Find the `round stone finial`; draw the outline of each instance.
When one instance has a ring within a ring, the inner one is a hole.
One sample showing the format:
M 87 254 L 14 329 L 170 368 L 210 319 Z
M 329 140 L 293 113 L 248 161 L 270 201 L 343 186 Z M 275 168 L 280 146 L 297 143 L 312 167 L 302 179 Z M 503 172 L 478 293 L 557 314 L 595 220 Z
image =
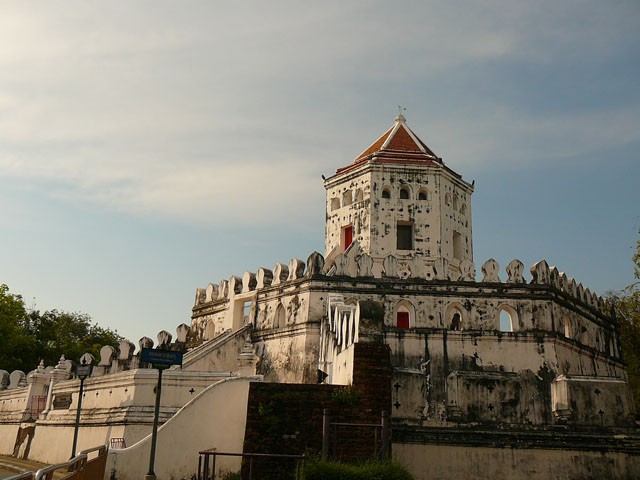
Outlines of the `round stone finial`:
M 399 114 L 395 119 L 396 122 L 404 123 L 406 120 L 406 118 L 401 114 Z

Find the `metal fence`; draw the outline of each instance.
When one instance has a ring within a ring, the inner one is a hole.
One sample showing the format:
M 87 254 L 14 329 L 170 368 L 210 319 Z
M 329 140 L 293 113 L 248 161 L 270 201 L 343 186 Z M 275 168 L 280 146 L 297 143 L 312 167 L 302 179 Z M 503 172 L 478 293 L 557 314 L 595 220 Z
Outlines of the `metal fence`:
M 35 472 L 30 471 L 12 476 L 5 478 L 5 480 L 33 480 L 35 473 Z
M 259 453 L 238 453 L 218 452 L 214 449 L 199 451 L 198 473 L 197 480 L 216 480 L 216 465 L 218 456 L 223 456 L 242 457 L 244 463 L 248 458 L 248 466 L 246 463 L 242 473 L 247 472 L 248 476 L 242 475 L 247 480 L 253 480 L 254 476 L 256 472 L 254 468 L 254 460 L 266 460 L 281 463 L 292 462 L 292 471 L 291 473 L 296 480 L 300 479 L 302 465 L 305 459 L 304 455 L 267 454 Z
M 108 449 L 106 445 L 101 446 L 81 451 L 81 454 L 87 454 L 89 458 L 85 465 L 84 480 L 103 480 L 106 466 Z M 93 455 L 95 451 L 95 457 Z
M 342 422 L 333 422 L 330 413 L 329 409 L 323 409 L 323 431 L 322 458 L 326 458 L 338 459 L 342 458 L 342 443 L 347 444 L 354 438 L 362 438 L 366 436 L 363 432 L 373 431 L 373 437 L 371 441 L 371 450 L 372 456 L 382 458 L 389 458 L 391 450 L 391 426 L 388 412 L 384 411 L 381 412 L 381 420 L 379 424 L 354 423 Z
M 102 480 L 105 472 L 107 453 L 107 446 L 103 445 L 82 451 L 67 462 L 57 464 L 48 466 L 41 469 L 36 472 L 25 472 L 21 474 L 9 477 L 4 480 L 53 480 L 55 471 L 67 470 L 62 476 L 56 474 L 56 480 Z

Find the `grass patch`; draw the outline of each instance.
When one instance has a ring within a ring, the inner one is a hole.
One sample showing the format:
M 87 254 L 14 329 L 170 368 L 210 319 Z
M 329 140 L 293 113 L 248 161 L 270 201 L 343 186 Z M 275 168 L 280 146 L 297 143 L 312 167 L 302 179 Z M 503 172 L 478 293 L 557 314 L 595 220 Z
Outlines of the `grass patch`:
M 303 480 L 414 480 L 414 477 L 402 466 L 396 462 L 388 461 L 372 461 L 360 464 L 350 464 L 331 461 L 320 460 L 305 462 L 302 476 Z

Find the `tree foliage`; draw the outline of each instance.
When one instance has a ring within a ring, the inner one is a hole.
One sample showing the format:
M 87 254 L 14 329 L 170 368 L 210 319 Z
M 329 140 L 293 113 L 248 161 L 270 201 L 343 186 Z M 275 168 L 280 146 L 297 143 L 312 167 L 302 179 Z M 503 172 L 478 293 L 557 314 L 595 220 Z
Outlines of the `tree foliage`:
M 19 359 L 23 351 L 30 349 L 30 338 L 24 333 L 23 323 L 26 313 L 22 296 L 10 293 L 7 285 L 2 284 L 0 287 L 0 368 L 10 371 L 20 364 Z
M 636 245 L 635 252 L 633 256 L 634 268 L 634 277 L 638 280 L 623 290 L 612 295 L 612 299 L 616 308 L 616 314 L 620 321 L 620 329 L 623 357 L 627 365 L 627 370 L 629 381 L 634 397 L 636 412 L 640 414 L 640 290 L 639 286 L 640 282 L 640 239 Z
M 21 296 L 9 292 L 7 285 L 1 284 L 0 292 L 0 369 L 11 371 L 16 369 L 28 372 L 36 367 L 42 359 L 46 365 L 55 365 L 63 353 L 67 359 L 78 361 L 81 355 L 88 351 L 98 359 L 100 348 L 105 345 L 117 346 L 122 337 L 112 330 L 95 325 L 90 316 L 82 313 L 53 310 L 42 312 L 35 310 L 27 311 Z

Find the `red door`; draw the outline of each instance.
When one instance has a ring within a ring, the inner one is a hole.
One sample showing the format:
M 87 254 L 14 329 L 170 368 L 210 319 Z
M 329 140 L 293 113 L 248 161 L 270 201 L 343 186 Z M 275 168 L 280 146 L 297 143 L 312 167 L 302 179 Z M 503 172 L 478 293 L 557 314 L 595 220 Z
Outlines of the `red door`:
M 353 238 L 353 228 L 351 225 L 344 228 L 344 249 L 345 250 L 351 245 Z
M 409 312 L 397 312 L 397 328 L 406 329 L 410 328 L 409 327 Z

